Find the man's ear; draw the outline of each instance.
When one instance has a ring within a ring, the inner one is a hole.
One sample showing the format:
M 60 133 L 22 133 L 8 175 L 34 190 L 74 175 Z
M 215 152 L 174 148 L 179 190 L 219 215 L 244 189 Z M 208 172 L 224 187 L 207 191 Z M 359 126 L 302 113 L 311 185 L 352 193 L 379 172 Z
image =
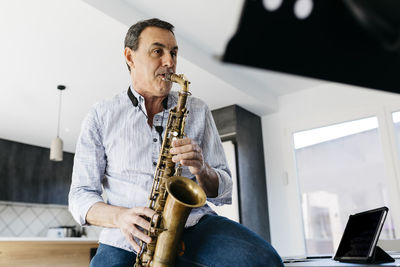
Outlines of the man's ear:
M 134 62 L 133 57 L 134 59 L 133 52 L 130 48 L 126 47 L 125 46 L 124 54 L 126 62 L 131 69 L 134 68 Z

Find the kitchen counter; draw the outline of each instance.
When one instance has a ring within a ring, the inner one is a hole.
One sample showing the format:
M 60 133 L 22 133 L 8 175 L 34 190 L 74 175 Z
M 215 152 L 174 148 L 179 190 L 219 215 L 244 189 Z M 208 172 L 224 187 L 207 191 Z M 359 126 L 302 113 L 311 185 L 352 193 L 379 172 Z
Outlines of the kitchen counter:
M 99 242 L 97 238 L 77 237 L 56 238 L 38 237 L 0 237 L 0 242 L 5 241 L 37 241 L 56 242 L 76 242 L 91 243 L 95 242 L 95 243 Z
M 29 267 L 54 267 L 52 266 L 72 267 L 89 266 L 90 259 L 98 245 L 98 239 L 82 238 L 39 238 L 9 237 L 2 237 L 0 240 L 0 266 Z

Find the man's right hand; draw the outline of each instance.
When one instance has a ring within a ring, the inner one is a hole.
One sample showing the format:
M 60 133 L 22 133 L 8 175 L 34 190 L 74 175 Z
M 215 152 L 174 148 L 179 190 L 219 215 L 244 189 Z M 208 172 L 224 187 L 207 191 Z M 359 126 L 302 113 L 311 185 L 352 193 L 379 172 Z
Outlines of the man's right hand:
M 149 229 L 150 225 L 149 219 L 157 212 L 147 207 L 139 207 L 129 208 L 114 206 L 101 202 L 97 202 L 89 209 L 86 215 L 86 220 L 90 225 L 94 225 L 111 228 L 119 228 L 125 237 L 133 247 L 136 252 L 140 251 L 140 247 L 136 242 L 134 238 L 135 237 L 147 243 L 151 242 L 151 238 L 143 233 L 141 229 Z
M 115 224 L 121 231 L 125 237 L 133 247 L 136 252 L 140 252 L 140 246 L 136 242 L 134 238 L 135 237 L 147 243 L 151 242 L 151 238 L 144 233 L 142 231 L 139 227 L 143 229 L 150 229 L 150 223 L 149 221 L 156 212 L 148 207 L 135 207 L 128 209 L 122 209 L 116 214 L 115 219 Z M 144 218 L 150 218 L 147 220 Z

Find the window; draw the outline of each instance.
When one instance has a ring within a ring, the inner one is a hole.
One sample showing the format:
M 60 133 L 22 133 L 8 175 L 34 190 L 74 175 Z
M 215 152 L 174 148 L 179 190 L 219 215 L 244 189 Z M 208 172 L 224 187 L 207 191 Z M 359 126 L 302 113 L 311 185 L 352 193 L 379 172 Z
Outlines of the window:
M 307 254 L 333 254 L 337 248 L 349 215 L 358 212 L 383 206 L 390 206 L 388 192 L 388 184 L 384 166 L 384 162 L 378 129 L 378 121 L 376 116 L 305 131 L 294 133 L 295 154 L 302 204 L 302 210 Z M 385 239 L 392 239 L 396 237 L 390 212 L 380 236 Z
M 397 145 L 397 150 L 399 153 L 399 157 L 400 155 L 400 111 L 398 111 L 393 113 L 392 114 L 393 123 L 394 125 L 395 137 Z

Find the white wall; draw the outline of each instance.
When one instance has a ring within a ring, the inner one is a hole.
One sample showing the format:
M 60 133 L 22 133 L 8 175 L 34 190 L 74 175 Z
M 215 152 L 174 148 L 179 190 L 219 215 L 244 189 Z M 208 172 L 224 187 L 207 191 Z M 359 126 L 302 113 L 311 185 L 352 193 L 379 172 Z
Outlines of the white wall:
M 232 204 L 228 205 L 216 206 L 210 202 L 206 202 L 218 215 L 226 217 L 236 222 L 240 222 L 239 217 L 239 206 L 237 186 L 236 160 L 235 145 L 230 140 L 222 142 L 223 147 L 226 157 L 229 169 L 230 169 L 233 183 L 232 188 Z
M 398 204 L 399 176 L 400 169 L 398 165 L 398 160 L 394 160 L 397 155 L 390 112 L 400 109 L 400 95 L 331 83 L 328 83 L 296 93 L 279 97 L 279 107 L 278 112 L 262 117 L 263 136 L 267 178 L 269 213 L 271 232 L 271 240 L 273 245 L 282 256 L 305 255 L 305 248 L 303 234 L 303 229 L 295 165 L 292 133 L 299 131 L 370 116 L 377 116 L 380 129 L 380 135 L 386 163 L 385 165 L 391 185 L 392 203 L 395 203 L 391 210 L 397 219 L 396 225 L 400 227 L 400 217 Z

